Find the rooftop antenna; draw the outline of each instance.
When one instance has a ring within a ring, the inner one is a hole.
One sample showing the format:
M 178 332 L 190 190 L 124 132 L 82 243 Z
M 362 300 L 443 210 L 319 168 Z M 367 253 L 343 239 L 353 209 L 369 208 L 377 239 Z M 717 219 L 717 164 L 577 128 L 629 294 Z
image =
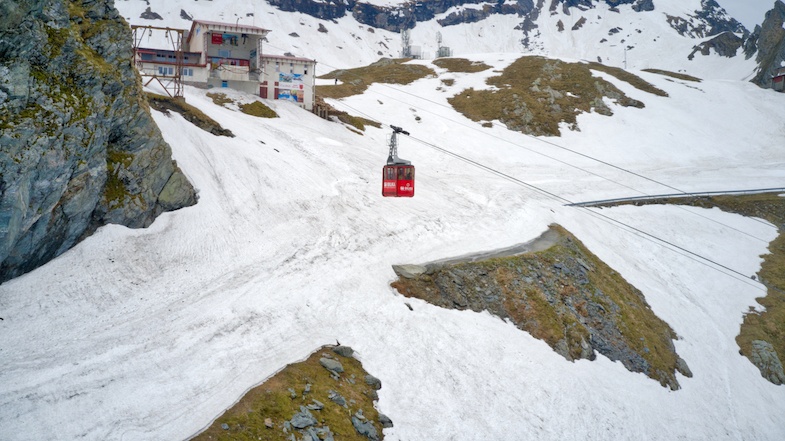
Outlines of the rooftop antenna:
M 402 45 L 402 49 L 401 56 L 404 58 L 411 58 L 410 30 L 407 29 L 401 31 Z
M 442 36 L 441 32 L 437 32 L 436 36 L 437 40 L 437 51 L 436 56 L 437 58 L 444 57 L 448 57 L 452 56 L 452 52 L 450 48 L 442 46 Z
M 404 159 L 398 158 L 397 153 L 397 135 L 401 134 L 409 136 L 409 132 L 404 130 L 399 127 L 391 125 L 393 132 L 390 138 L 390 142 L 389 146 L 390 148 L 387 163 L 389 165 L 403 164 L 404 165 L 409 165 L 412 163 L 409 161 Z

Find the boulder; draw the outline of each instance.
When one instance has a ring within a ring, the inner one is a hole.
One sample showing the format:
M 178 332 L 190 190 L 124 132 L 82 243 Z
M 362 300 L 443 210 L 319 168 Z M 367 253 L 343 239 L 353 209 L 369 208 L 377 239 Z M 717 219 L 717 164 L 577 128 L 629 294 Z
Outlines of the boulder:
M 381 382 L 379 379 L 369 374 L 365 376 L 365 382 L 375 390 L 378 390 L 382 388 Z
M 754 365 L 758 367 L 762 376 L 774 384 L 779 385 L 785 384 L 785 373 L 781 362 L 776 351 L 770 343 L 762 340 L 754 340 L 752 343 L 752 352 L 750 359 Z
M 354 352 L 352 348 L 348 346 L 338 345 L 340 346 L 335 346 L 332 350 L 339 355 L 340 355 L 347 358 L 352 357 Z
M 306 407 L 302 406 L 300 408 L 300 412 L 296 413 L 289 421 L 293 427 L 299 429 L 303 429 L 310 426 L 316 425 L 318 422 L 314 416 L 310 412 Z
M 328 370 L 336 374 L 344 372 L 344 368 L 340 362 L 336 360 L 326 358 L 322 357 L 324 358 L 320 358 L 320 364 Z

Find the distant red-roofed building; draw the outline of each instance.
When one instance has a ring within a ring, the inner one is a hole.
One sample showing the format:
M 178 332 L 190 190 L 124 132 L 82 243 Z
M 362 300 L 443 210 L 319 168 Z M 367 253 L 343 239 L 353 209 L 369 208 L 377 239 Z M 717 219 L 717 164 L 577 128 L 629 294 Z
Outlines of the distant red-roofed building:
M 781 92 L 785 92 L 785 67 L 780 67 L 777 72 L 772 78 L 772 88 L 777 91 Z

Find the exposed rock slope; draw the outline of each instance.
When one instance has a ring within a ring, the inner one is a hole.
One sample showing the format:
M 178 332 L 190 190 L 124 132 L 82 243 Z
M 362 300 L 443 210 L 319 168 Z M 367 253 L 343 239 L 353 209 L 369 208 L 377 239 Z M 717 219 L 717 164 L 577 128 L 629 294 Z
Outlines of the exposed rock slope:
M 756 28 L 753 34 L 757 37 L 757 43 L 758 53 L 756 59 L 759 67 L 757 73 L 752 82 L 764 88 L 772 88 L 772 76 L 776 73 L 777 69 L 785 64 L 785 28 L 782 27 L 785 22 L 785 4 L 781 0 L 777 0 L 774 5 L 774 8 L 768 12 L 762 26 Z
M 0 275 L 1 282 L 31 270 L 62 253 L 102 224 L 116 223 L 132 227 L 146 227 L 162 212 L 194 204 L 196 199 L 193 188 L 171 158 L 171 152 L 150 115 L 136 72 L 131 63 L 131 37 L 129 27 L 118 14 L 111 0 L 0 0 L 0 122 Z
M 474 121 L 484 121 L 485 126 L 496 120 L 502 122 L 508 129 L 539 136 L 544 135 L 559 136 L 562 122 L 573 130 L 578 129 L 577 114 L 593 111 L 608 116 L 614 114 L 605 101 L 606 97 L 621 106 L 643 108 L 645 104 L 629 97 L 611 83 L 593 74 L 591 70 L 600 70 L 628 83 L 637 88 L 664 98 L 668 94 L 638 77 L 620 69 L 602 65 L 598 63 L 572 63 L 536 56 L 527 56 L 519 59 L 506 68 L 500 75 L 488 79 L 487 83 L 495 88 L 487 90 L 466 89 L 447 100 L 455 109 Z
M 785 385 L 785 370 L 782 362 L 785 351 L 785 270 L 785 201 L 778 192 L 747 195 L 726 195 L 673 198 L 656 198 L 634 201 L 635 205 L 652 204 L 668 204 L 689 205 L 706 208 L 718 208 L 725 211 L 767 220 L 778 228 L 779 234 L 768 246 L 769 253 L 765 254 L 757 278 L 767 289 L 766 296 L 755 299 L 764 308 L 751 308 L 745 315 L 736 341 L 740 348 L 740 353 L 748 358 L 760 371 L 762 376 L 775 385 Z M 601 204 L 605 206 L 625 205 L 633 202 L 623 202 L 615 204 Z
M 676 336 L 675 332 L 651 310 L 642 293 L 585 248 L 583 244 L 561 227 L 553 225 L 539 240 L 546 242 L 540 250 L 517 256 L 487 259 L 476 262 L 430 265 L 423 267 L 404 266 L 395 268 L 400 277 L 393 285 L 403 296 L 420 298 L 441 307 L 479 312 L 484 310 L 513 323 L 519 328 L 548 343 L 555 351 L 569 360 L 584 359 L 594 360 L 596 351 L 612 360 L 618 360 L 630 371 L 643 373 L 674 390 L 680 387 L 675 375 L 676 370 L 688 377 L 692 376 L 685 361 L 676 354 L 672 341 Z
M 393 421 L 377 410 L 378 393 L 382 386 L 381 381 L 365 371 L 350 346 L 323 346 L 302 362 L 289 365 L 260 385 L 247 392 L 238 402 L 219 417 L 203 432 L 191 439 L 195 441 L 210 440 L 287 440 L 317 441 L 321 440 L 380 441 L 384 439 L 383 429 L 393 427 Z

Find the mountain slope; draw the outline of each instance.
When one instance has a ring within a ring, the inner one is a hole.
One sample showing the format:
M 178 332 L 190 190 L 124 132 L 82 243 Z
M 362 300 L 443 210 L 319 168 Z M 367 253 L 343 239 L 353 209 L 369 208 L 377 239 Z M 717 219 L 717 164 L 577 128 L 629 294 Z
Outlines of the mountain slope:
M 785 437 L 780 415 L 785 403 L 781 389 L 765 381 L 734 344 L 742 314 L 761 293 L 752 280 L 730 278 L 591 214 L 596 211 L 657 235 L 746 274 L 754 274 L 776 229 L 768 224 L 715 210 L 671 207 L 625 207 L 592 211 L 574 208 L 415 141 L 421 139 L 568 199 L 583 200 L 631 194 L 631 187 L 651 194 L 666 191 L 655 183 L 562 152 L 535 139 L 497 128 L 485 129 L 446 107 L 450 90 L 487 87 L 483 80 L 518 57 L 493 53 L 476 59 L 493 67 L 485 73 L 455 73 L 421 60 L 441 75 L 404 86 L 373 85 L 363 94 L 335 103 L 412 132 L 400 140 L 400 154 L 417 165 L 417 196 L 409 200 L 381 199 L 379 173 L 385 159 L 388 130 L 368 128 L 363 136 L 284 103 L 269 102 L 281 118 L 265 121 L 214 104 L 201 89 L 186 88 L 186 99 L 238 136 L 217 138 L 174 115 L 153 114 L 178 162 L 200 192 L 199 205 L 163 215 L 145 231 L 108 226 L 44 267 L 0 286 L 0 308 L 3 312 L 0 376 L 0 439 L 182 439 L 198 432 L 252 386 L 335 339 L 356 349 L 364 367 L 382 380 L 378 408 L 396 422 L 384 439 L 623 439 L 726 438 L 777 439 Z M 652 309 L 681 337 L 674 345 L 693 371 L 693 378 L 677 377 L 683 389 L 674 392 L 601 356 L 594 362 L 568 362 L 542 342 L 489 314 L 445 310 L 394 294 L 392 263 L 429 261 L 508 246 L 534 238 L 555 221 L 572 231 L 592 252 L 641 290 Z M 566 131 L 557 142 L 685 190 L 775 186 L 783 182 L 782 125 L 778 96 L 748 83 L 707 80 L 699 84 L 641 73 L 669 97 L 652 97 L 611 76 L 603 77 L 634 99 L 646 99 L 645 109 L 613 107 L 614 117 L 588 113 L 577 117 L 581 132 Z M 538 155 L 537 150 L 614 180 L 609 181 Z M 236 94 L 235 99 L 249 101 L 257 98 Z M 455 80 L 444 92 L 445 78 Z
M 730 32 L 746 38 L 747 30 L 724 12 L 714 0 L 689 0 L 559 1 L 547 2 L 543 0 L 502 3 L 464 2 L 459 0 L 415 2 L 385 1 L 358 3 L 276 1 L 271 3 L 236 0 L 221 2 L 127 0 L 117 2 L 117 7 L 130 23 L 163 25 L 188 29 L 191 25 L 188 17 L 258 25 L 271 30 L 265 50 L 272 53 L 288 53 L 318 59 L 320 72 L 369 64 L 381 57 L 398 57 L 401 51 L 400 29 L 410 29 L 412 50 L 430 59 L 437 53 L 438 32 L 441 35 L 441 45 L 452 48 L 454 55 L 496 52 L 530 53 L 569 59 L 584 59 L 632 69 L 658 68 L 689 73 L 699 77 L 737 80 L 750 77 L 756 65 L 754 60 L 741 53 L 731 59 L 713 52 L 690 59 L 694 46 L 723 32 Z M 157 14 L 161 19 L 141 19 L 147 9 Z

